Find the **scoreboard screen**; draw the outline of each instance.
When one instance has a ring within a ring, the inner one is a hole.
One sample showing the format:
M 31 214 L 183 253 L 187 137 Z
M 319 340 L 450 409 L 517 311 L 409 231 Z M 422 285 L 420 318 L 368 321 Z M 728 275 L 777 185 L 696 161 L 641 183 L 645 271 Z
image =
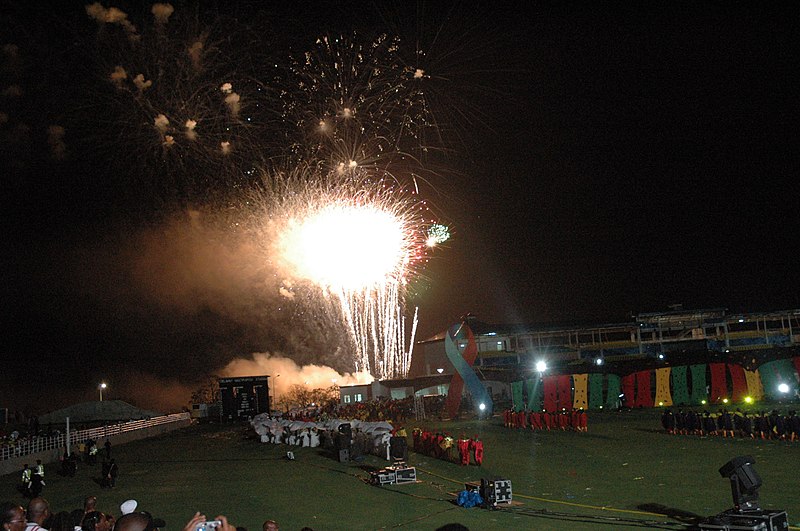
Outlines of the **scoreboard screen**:
M 246 419 L 253 416 L 270 411 L 268 383 L 268 376 L 255 376 L 251 377 L 244 377 L 222 378 L 218 379 L 222 403 L 222 417 L 226 420 Z

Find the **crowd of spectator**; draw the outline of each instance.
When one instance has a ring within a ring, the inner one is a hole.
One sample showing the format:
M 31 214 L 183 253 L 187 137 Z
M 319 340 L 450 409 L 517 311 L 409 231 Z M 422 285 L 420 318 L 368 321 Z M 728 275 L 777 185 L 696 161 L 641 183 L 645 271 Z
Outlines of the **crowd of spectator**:
M 732 412 L 722 408 L 716 412 L 685 410 L 681 409 L 674 413 L 669 409 L 665 409 L 661 418 L 662 426 L 667 433 L 683 435 L 738 437 L 755 439 L 796 441 L 800 441 L 800 418 L 794 410 L 790 411 L 785 415 L 776 410 L 769 412 L 763 410 L 752 414 L 738 409 Z
M 8 501 L 0 502 L 0 525 L 4 531 L 155 531 L 166 526 L 165 522 L 146 511 L 140 510 L 135 500 L 128 500 L 122 503 L 119 508 L 112 511 L 99 509 L 97 497 L 89 496 L 85 498 L 83 507 L 53 512 L 48 501 L 40 496 L 30 500 L 25 508 L 18 503 Z M 196 512 L 183 527 L 183 531 L 246 531 L 246 529 L 231 524 L 225 515 L 219 515 L 214 518 L 214 524 L 210 525 L 204 513 Z M 262 526 L 262 531 L 279 531 L 279 525 L 273 520 L 266 520 Z M 305 531 L 312 531 L 309 527 Z

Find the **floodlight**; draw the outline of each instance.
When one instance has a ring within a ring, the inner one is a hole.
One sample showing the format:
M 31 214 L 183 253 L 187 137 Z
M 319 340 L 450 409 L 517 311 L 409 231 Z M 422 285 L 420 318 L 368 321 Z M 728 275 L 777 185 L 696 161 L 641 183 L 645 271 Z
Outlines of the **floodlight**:
M 545 372 L 547 369 L 547 365 L 545 361 L 538 361 L 536 364 L 536 370 L 541 373 Z
M 484 411 L 486 409 L 486 405 L 484 403 L 480 403 L 479 405 L 479 409 L 482 411 Z
M 788 384 L 784 383 L 782 383 L 778 385 L 778 391 L 785 394 L 789 392 L 789 388 Z

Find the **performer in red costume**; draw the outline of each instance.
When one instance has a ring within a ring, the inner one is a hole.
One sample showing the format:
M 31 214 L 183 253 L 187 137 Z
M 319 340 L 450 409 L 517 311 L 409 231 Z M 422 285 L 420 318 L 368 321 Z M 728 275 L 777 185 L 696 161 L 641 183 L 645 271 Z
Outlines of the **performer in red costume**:
M 471 446 L 474 451 L 475 461 L 478 466 L 482 466 L 483 456 L 483 443 L 475 437 L 470 443 Z
M 469 465 L 470 457 L 470 440 L 462 438 L 458 440 L 458 446 L 461 458 L 461 465 Z

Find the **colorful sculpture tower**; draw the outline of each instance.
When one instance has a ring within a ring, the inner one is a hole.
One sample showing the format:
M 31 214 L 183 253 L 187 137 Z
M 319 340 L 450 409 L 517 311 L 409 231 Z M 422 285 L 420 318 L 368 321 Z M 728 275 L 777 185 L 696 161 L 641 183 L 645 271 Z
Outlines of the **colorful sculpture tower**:
M 444 410 L 450 418 L 456 418 L 461 403 L 463 390 L 465 383 L 478 413 L 483 416 L 491 415 L 493 407 L 492 399 L 472 367 L 477 357 L 477 347 L 473 333 L 465 321 L 451 326 L 445 338 L 445 349 L 448 358 L 456 370 L 450 384 Z M 459 342 L 463 342 L 466 341 L 463 353 L 458 346 Z M 483 404 L 483 409 L 479 408 Z

